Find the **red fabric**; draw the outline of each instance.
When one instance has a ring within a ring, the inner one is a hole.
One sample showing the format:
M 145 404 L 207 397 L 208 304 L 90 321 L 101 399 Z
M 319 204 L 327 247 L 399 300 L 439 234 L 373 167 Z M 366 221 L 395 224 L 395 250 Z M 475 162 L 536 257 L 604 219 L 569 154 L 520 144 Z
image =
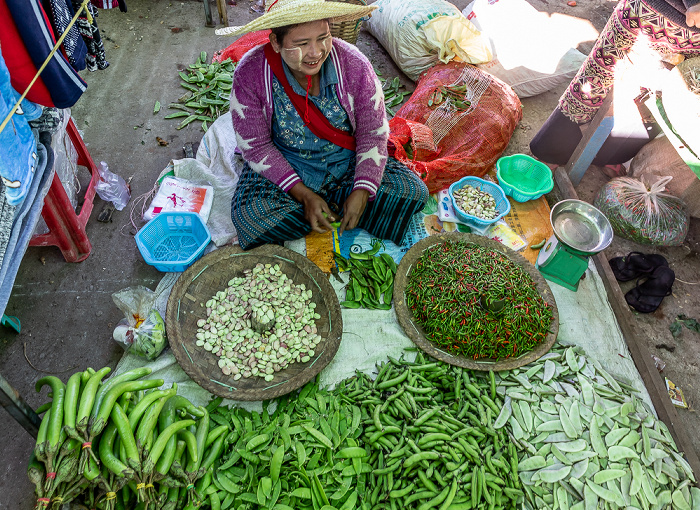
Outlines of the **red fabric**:
M 14 23 L 13 18 L 4 0 L 0 0 L 0 49 L 10 74 L 12 87 L 21 94 L 26 89 L 38 70 L 34 64 Z M 54 105 L 47 87 L 40 76 L 27 94 L 26 98 L 31 101 L 47 107 L 53 107 Z
M 426 123 L 437 106 L 428 106 L 431 96 L 439 87 L 454 84 L 460 77 L 468 64 L 454 62 L 447 64 L 437 64 L 423 75 L 410 99 L 389 122 L 390 130 L 389 142 L 395 147 L 394 157 L 408 166 L 424 181 L 431 193 L 444 189 L 466 175 L 482 177 L 492 167 L 505 149 L 522 115 L 522 109 L 519 99 L 510 86 L 476 67 L 472 68 L 480 75 L 479 80 L 491 78 L 490 83 L 472 112 L 461 116 L 444 137 L 435 145 L 433 141 L 433 133 Z M 411 159 L 407 152 L 408 143 L 414 154 Z
M 356 150 L 356 140 L 352 135 L 333 126 L 313 102 L 306 101 L 298 94 L 294 92 L 286 77 L 283 69 L 281 56 L 273 50 L 271 43 L 268 43 L 264 49 L 265 56 L 275 76 L 279 81 L 299 114 L 304 120 L 306 126 L 318 137 L 331 142 L 341 147 L 354 151 Z M 306 98 L 308 99 L 308 88 Z
M 233 62 L 237 62 L 251 49 L 260 45 L 265 44 L 269 41 L 269 35 L 272 31 L 268 29 L 249 33 L 242 36 L 225 49 L 215 52 L 212 60 L 215 62 L 222 62 L 230 58 Z

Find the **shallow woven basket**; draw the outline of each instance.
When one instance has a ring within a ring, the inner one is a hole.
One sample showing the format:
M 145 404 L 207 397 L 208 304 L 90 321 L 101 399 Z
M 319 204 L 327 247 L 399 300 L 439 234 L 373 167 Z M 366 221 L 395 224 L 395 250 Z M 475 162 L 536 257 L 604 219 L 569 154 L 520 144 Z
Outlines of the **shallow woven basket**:
M 331 35 L 344 40 L 352 44 L 356 44 L 357 38 L 363 21 L 361 17 L 360 19 L 355 20 L 330 23 Z M 360 0 L 330 0 L 357 5 L 367 5 L 366 1 Z
M 447 363 L 469 369 L 485 371 L 498 371 L 514 369 L 534 361 L 548 352 L 554 344 L 558 333 L 558 310 L 552 293 L 546 281 L 535 267 L 521 255 L 507 248 L 497 241 L 471 234 L 453 232 L 433 235 L 418 242 L 403 257 L 397 270 L 394 287 L 395 306 L 398 319 L 405 332 L 418 347 L 431 356 Z M 537 348 L 518 357 L 497 361 L 486 359 L 476 360 L 459 355 L 450 354 L 437 348 L 433 342 L 427 339 L 421 326 L 414 321 L 412 312 L 406 305 L 405 293 L 408 277 L 414 265 L 426 249 L 436 243 L 465 241 L 500 252 L 519 265 L 531 276 L 544 300 L 552 305 L 553 317 L 550 332 Z
M 167 336 L 178 363 L 189 376 L 202 387 L 214 394 L 235 400 L 257 401 L 265 400 L 286 394 L 302 386 L 318 374 L 333 358 L 339 347 L 343 331 L 340 306 L 335 291 L 321 270 L 307 258 L 285 248 L 272 245 L 266 245 L 244 253 L 238 246 L 219 249 L 206 255 L 184 272 L 174 286 L 168 301 L 166 316 Z M 267 382 L 261 377 L 243 378 L 235 382 L 233 377 L 224 375 L 218 365 L 219 358 L 214 354 L 196 346 L 197 319 L 206 318 L 206 310 L 202 305 L 218 291 L 226 288 L 229 280 L 242 274 L 243 270 L 252 268 L 259 263 L 278 264 L 283 272 L 296 284 L 305 284 L 313 293 L 312 301 L 316 304 L 316 312 L 322 317 L 315 322 L 322 340 L 315 349 L 316 355 L 307 363 L 293 363 L 286 369 L 276 373 L 273 381 Z

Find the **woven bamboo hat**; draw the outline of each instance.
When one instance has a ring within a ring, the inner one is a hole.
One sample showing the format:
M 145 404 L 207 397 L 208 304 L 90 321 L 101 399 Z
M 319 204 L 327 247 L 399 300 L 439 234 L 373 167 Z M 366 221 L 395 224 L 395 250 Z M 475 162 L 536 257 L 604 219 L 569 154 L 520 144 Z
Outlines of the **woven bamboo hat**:
M 251 22 L 243 26 L 228 27 L 215 30 L 216 35 L 233 36 L 266 29 L 298 24 L 325 19 L 329 19 L 335 23 L 354 20 L 367 16 L 378 7 L 374 6 L 360 5 L 327 0 L 267 0 L 269 6 L 263 15 Z

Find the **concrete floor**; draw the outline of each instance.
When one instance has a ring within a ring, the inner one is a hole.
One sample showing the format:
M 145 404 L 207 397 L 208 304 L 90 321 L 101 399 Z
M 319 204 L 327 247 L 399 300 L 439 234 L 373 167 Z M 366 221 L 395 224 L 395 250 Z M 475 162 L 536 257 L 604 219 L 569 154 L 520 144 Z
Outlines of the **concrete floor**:
M 83 73 L 90 87 L 71 112 L 95 162 L 106 161 L 112 171 L 131 181 L 132 201 L 152 188 L 155 179 L 170 160 L 183 158 L 183 144 L 200 140 L 202 133 L 194 124 L 178 132 L 176 120 L 163 120 L 165 113 L 152 114 L 156 99 L 166 106 L 182 95 L 177 70 L 193 62 L 203 49 L 210 55 L 233 41 L 215 36 L 212 28 L 205 28 L 201 1 L 128 0 L 128 13 L 101 10 L 98 22 L 102 30 L 110 67 L 97 73 Z M 114 214 L 112 223 L 100 223 L 94 220 L 104 203 L 98 198 L 87 231 L 93 246 L 91 257 L 79 264 L 66 264 L 57 248 L 30 248 L 24 257 L 6 313 L 20 317 L 23 327 L 21 335 L 0 328 L 0 372 L 34 408 L 47 399 L 33 391 L 34 383 L 47 372 L 65 379 L 74 371 L 116 365 L 123 351 L 111 338 L 113 327 L 122 317 L 110 298 L 113 292 L 138 284 L 154 289 L 163 275 L 143 262 L 134 243 L 129 208 Z M 678 284 L 657 313 L 637 317 L 648 347 L 668 363 L 665 373 L 683 388 L 692 406 L 700 401 L 700 390 L 697 386 L 699 344 L 694 334 L 686 330 L 681 341 L 672 340 L 667 326 L 678 312 L 698 316 L 698 293 L 692 285 Z M 35 500 L 24 470 L 34 441 L 5 411 L 0 411 L 0 449 L 3 461 L 0 470 L 0 509 L 31 509 Z M 523 101 L 524 119 L 514 135 L 506 154 L 528 151 L 528 142 L 555 106 L 563 87 Z M 694 221 L 687 243 L 681 248 L 657 250 L 667 257 L 681 280 L 695 282 L 700 269 L 698 221 Z M 602 28 L 614 4 L 603 0 L 581 0 L 576 8 L 568 7 L 565 2 L 532 1 L 540 11 L 559 12 L 589 20 L 598 29 Z M 362 31 L 357 46 L 368 55 L 385 77 L 401 74 L 374 38 Z M 248 0 L 239 0 L 238 5 L 228 7 L 230 23 L 238 26 L 256 17 Z M 695 439 L 696 451 L 700 452 L 699 422 L 692 411 L 681 411 L 679 426 Z M 589 199 L 605 180 L 595 168 L 587 173 L 579 189 L 582 198 Z M 617 238 L 608 251 L 610 257 L 637 249 L 648 253 L 649 249 Z M 660 343 L 678 346 L 673 353 L 656 349 Z M 156 136 L 170 142 L 166 147 L 158 146 Z M 463 9 L 468 1 L 455 0 L 456 7 Z M 588 41 L 579 48 L 586 53 L 592 44 Z M 413 84 L 402 75 L 402 81 L 412 90 Z

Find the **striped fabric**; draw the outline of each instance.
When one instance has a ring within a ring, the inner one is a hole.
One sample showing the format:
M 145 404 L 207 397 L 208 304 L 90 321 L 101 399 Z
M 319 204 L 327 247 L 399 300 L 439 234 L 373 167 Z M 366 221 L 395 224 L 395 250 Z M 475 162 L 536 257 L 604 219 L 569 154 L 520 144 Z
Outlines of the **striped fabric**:
M 312 231 L 304 216 L 302 205 L 273 183 L 250 169 L 247 162 L 232 201 L 232 219 L 237 231 L 240 245 L 244 249 L 250 249 L 266 243 L 281 244 L 285 241 L 303 237 Z M 428 188 L 407 167 L 393 158 L 389 158 L 375 200 L 368 203 L 358 225 L 376 237 L 400 243 L 405 233 L 412 215 L 421 210 L 429 197 Z M 354 187 L 354 160 L 341 179 L 335 180 L 330 175 L 318 193 L 334 211 L 341 212 L 344 203 Z

